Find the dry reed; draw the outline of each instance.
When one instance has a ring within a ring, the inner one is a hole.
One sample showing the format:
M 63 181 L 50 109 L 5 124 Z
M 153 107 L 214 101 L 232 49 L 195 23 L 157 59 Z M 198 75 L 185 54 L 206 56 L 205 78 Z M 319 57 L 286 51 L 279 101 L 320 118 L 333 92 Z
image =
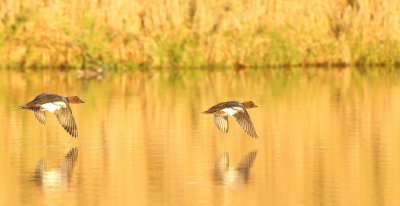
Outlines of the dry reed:
M 288 1 L 266 0 L 223 0 L 219 1 L 207 0 L 154 0 L 150 1 L 138 0 L 131 1 L 121 0 L 116 1 L 106 0 L 76 0 L 68 1 L 46 0 L 1 0 L 0 17 L 0 65 L 4 67 L 80 67 L 84 55 L 90 64 L 103 64 L 110 68 L 128 68 L 145 66 L 156 67 L 183 66 L 278 66 L 309 65 L 398 65 L 400 35 L 400 2 L 396 0 L 294 0 Z

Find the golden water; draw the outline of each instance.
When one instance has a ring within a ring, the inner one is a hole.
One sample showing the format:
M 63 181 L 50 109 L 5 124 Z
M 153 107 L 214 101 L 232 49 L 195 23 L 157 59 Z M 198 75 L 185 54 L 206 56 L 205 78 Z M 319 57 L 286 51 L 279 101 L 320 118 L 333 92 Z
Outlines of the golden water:
M 364 70 L 348 69 L 338 70 L 306 69 L 233 71 L 190 71 L 182 70 L 174 72 L 156 71 L 119 74 L 109 72 L 102 81 L 86 81 L 77 79 L 75 73 L 53 72 L 28 72 L 0 71 L 0 205 L 227 205 L 231 206 L 254 205 L 300 206 L 353 205 L 400 205 L 400 102 L 400 71 L 377 69 Z M 79 129 L 79 137 L 74 139 L 63 130 L 53 115 L 47 113 L 47 125 L 41 125 L 31 112 L 18 109 L 19 105 L 26 103 L 42 92 L 79 96 L 87 103 L 71 106 Z M 218 131 L 214 124 L 212 116 L 200 113 L 215 104 L 226 100 L 253 101 L 260 107 L 248 110 L 259 137 L 254 139 L 245 134 L 234 120 L 230 118 L 230 130 L 228 135 Z

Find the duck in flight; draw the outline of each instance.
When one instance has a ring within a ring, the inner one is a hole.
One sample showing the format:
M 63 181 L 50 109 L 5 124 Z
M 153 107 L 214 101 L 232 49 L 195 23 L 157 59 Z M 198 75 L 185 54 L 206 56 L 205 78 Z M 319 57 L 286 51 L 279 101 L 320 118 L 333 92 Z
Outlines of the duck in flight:
M 44 93 L 37 96 L 31 101 L 19 107 L 22 109 L 32 110 L 35 116 L 40 123 L 45 124 L 46 120 L 45 111 L 48 111 L 55 114 L 58 120 L 61 125 L 71 136 L 76 137 L 78 136 L 78 132 L 77 128 L 69 103 L 85 103 L 77 96 L 65 97 L 54 94 Z
M 242 102 L 234 101 L 230 101 L 226 102 L 223 102 L 213 106 L 202 113 L 209 114 L 214 114 L 214 121 L 217 127 L 223 132 L 227 133 L 229 128 L 228 123 L 228 115 L 233 116 L 245 132 L 252 137 L 258 138 L 252 122 L 248 113 L 246 109 L 258 107 L 251 101 Z

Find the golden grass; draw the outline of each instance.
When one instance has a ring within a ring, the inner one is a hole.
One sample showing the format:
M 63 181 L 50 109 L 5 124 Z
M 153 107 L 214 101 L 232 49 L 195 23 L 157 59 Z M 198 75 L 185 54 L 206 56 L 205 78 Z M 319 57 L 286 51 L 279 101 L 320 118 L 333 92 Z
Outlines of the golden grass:
M 218 1 L 208 0 L 158 0 L 146 1 L 142 0 L 128 1 L 120 0 L 116 1 L 106 0 L 99 1 L 87 0 L 77 1 L 35 0 L 15 1 L 1 0 L 0 15 L 0 62 L 3 67 L 17 66 L 28 67 L 77 67 L 81 65 L 83 52 L 89 56 L 92 64 L 103 64 L 111 68 L 147 66 L 156 67 L 179 66 L 282 66 L 305 65 L 392 65 L 397 64 L 400 52 L 399 45 L 400 39 L 400 2 L 396 0 L 293 0 L 289 1 L 265 0 L 222 0 Z

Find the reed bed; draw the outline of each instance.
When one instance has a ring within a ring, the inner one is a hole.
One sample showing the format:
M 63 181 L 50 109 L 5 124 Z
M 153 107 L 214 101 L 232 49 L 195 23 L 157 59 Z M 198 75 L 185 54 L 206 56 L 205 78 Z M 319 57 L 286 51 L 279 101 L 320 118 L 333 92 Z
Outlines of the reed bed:
M 292 0 L 288 1 L 270 0 L 150 0 L 73 0 L 69 1 L 51 0 L 0 0 L 0 66 L 5 67 L 32 68 L 51 67 L 71 68 L 81 67 L 84 61 L 86 65 L 100 64 L 109 69 L 122 69 L 144 67 L 191 67 L 224 66 L 240 67 L 247 66 L 300 66 L 395 65 L 399 64 L 400 46 L 400 0 Z

